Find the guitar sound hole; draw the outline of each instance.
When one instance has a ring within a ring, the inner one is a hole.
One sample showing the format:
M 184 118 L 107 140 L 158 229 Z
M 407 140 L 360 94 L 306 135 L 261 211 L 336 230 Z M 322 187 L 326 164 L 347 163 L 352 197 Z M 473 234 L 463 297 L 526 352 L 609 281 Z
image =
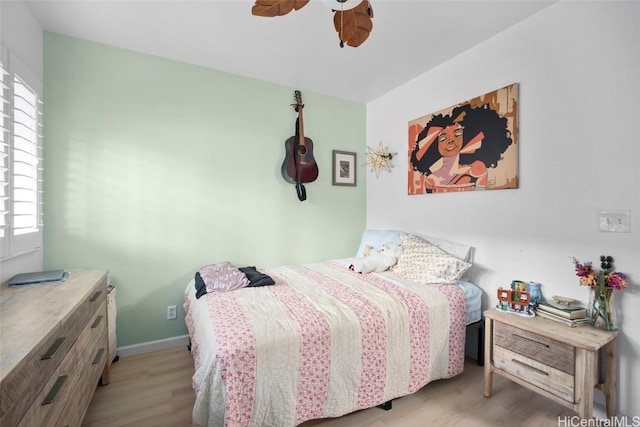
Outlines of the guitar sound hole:
M 306 147 L 304 146 L 299 146 L 298 149 L 299 154 L 301 155 L 305 155 L 307 151 Z

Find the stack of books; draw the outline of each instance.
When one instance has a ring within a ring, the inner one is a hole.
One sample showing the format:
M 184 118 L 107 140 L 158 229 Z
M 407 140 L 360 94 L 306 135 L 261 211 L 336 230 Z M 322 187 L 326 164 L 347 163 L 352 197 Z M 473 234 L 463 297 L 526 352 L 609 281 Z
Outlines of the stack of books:
M 537 315 L 553 320 L 572 327 L 585 325 L 589 324 L 589 319 L 587 316 L 587 312 L 585 307 L 577 305 L 567 305 L 552 301 L 541 301 L 538 305 L 535 311 Z

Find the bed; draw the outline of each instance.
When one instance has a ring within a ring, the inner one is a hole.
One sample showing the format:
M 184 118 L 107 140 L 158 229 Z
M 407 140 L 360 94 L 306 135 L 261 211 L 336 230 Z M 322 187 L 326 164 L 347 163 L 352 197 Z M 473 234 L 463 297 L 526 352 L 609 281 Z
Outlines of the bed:
M 438 263 L 445 257 L 447 273 L 456 273 L 437 283 L 423 284 L 424 277 L 412 277 L 413 271 L 425 271 L 425 255 L 415 257 L 404 232 L 397 239 L 403 243 L 404 251 L 393 271 L 359 274 L 348 269 L 354 258 L 338 259 L 304 265 L 272 268 L 262 271 L 276 282 L 273 286 L 245 287 L 226 292 L 209 292 L 196 299 L 196 284 L 193 279 L 185 289 L 185 310 L 195 368 L 193 387 L 196 393 L 193 417 L 193 426 L 296 426 L 307 420 L 340 416 L 361 409 L 377 406 L 416 391 L 432 381 L 452 377 L 463 372 L 466 325 L 477 321 L 480 314 L 480 289 L 460 277 L 472 264 L 448 252 L 421 237 L 421 243 L 438 250 Z

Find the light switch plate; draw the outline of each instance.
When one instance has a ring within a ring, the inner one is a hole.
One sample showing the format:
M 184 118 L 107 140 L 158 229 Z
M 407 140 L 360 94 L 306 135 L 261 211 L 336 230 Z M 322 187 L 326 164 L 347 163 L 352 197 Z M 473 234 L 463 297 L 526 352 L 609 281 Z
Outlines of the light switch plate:
M 630 211 L 600 211 L 599 216 L 599 232 L 630 232 Z

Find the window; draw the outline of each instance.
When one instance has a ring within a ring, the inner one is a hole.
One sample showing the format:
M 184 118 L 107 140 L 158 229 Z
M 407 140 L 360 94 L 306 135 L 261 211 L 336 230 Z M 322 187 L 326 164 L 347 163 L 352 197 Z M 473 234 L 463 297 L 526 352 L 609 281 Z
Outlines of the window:
M 42 161 L 41 157 L 42 125 L 42 111 L 39 90 L 40 83 L 19 60 L 1 45 L 0 63 L 1 80 L 0 85 L 1 122 L 0 129 L 0 258 L 4 259 L 40 248 L 42 240 Z
M 7 59 L 7 51 L 1 46 L 0 59 L 0 157 L 0 254 L 3 258 L 8 252 L 8 240 L 7 236 L 8 232 L 9 200 L 9 112 L 10 108 L 9 91 L 9 77 Z

